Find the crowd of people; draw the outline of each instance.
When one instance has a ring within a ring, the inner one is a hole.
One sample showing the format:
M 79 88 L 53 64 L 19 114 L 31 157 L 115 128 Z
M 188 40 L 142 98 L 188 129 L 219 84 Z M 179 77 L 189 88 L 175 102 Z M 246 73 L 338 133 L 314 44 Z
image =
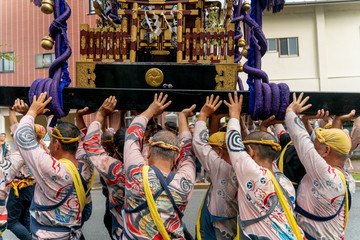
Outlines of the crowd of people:
M 178 114 L 178 124 L 159 125 L 155 119 L 172 103 L 164 93 L 155 94 L 153 101 L 145 111 L 136 115 L 129 127 L 120 126 L 116 132 L 104 130 L 103 126 L 108 116 L 116 111 L 117 101 L 114 96 L 108 97 L 97 111 L 93 122 L 87 127 L 82 116 L 92 113 L 87 107 L 76 112 L 76 124 L 60 121 L 54 122 L 51 116 L 47 116 L 48 126 L 35 125 L 35 119 L 49 111 L 46 107 L 51 100 L 46 92 L 34 97 L 30 108 L 23 100 L 17 99 L 9 112 L 10 128 L 16 148 L 13 152 L 5 141 L 6 134 L 0 134 L 1 153 L 0 170 L 0 231 L 11 230 L 20 240 L 43 239 L 72 240 L 85 239 L 82 227 L 91 216 L 92 209 L 91 190 L 94 180 L 94 170 L 98 171 L 106 200 L 104 223 L 111 239 L 239 239 L 243 240 L 300 239 L 318 240 L 343 239 L 351 203 L 351 196 L 355 191 L 355 181 L 345 167 L 349 157 L 360 142 L 360 121 L 352 110 L 348 115 L 336 116 L 330 121 L 329 113 L 321 109 L 314 116 L 302 115 L 310 106 L 308 97 L 293 95 L 293 100 L 286 110 L 285 121 L 280 121 L 274 116 L 256 123 L 242 113 L 242 97 L 235 92 L 222 100 L 212 95 L 207 97 L 195 124 L 187 122 L 193 116 L 196 105 L 188 106 Z M 182 219 L 197 178 L 196 165 L 197 160 L 201 163 L 210 180 L 210 185 L 199 210 L 196 226 L 185 225 Z M 342 129 L 343 122 L 354 119 L 354 124 L 350 135 Z M 228 108 L 228 114 L 217 114 L 217 110 L 224 103 Z M 42 139 L 47 132 L 52 137 L 48 147 Z M 19 123 L 15 112 L 23 115 Z M 227 124 L 218 124 L 225 117 Z M 190 233 L 195 227 L 195 237 Z

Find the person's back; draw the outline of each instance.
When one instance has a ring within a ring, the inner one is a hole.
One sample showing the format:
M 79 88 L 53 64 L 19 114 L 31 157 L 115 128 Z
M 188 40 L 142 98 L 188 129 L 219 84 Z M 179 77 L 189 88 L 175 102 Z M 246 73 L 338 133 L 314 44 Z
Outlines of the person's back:
M 196 239 L 234 239 L 237 234 L 237 227 L 238 205 L 237 198 L 238 184 L 235 172 L 232 166 L 227 150 L 225 142 L 225 132 L 216 132 L 209 137 L 206 125 L 207 118 L 211 116 L 216 110 L 217 100 L 206 102 L 202 108 L 199 115 L 198 120 L 195 125 L 193 140 L 193 146 L 197 157 L 208 174 L 211 180 L 211 184 L 203 203 L 199 213 L 196 229 Z
M 254 132 L 247 136 L 244 142 L 241 138 L 241 132 L 239 120 L 241 112 L 242 96 L 238 99 L 236 92 L 233 98 L 229 93 L 230 103 L 224 102 L 229 108 L 230 119 L 227 128 L 226 142 L 231 161 L 239 183 L 238 194 L 240 239 L 303 239 L 303 233 L 296 224 L 291 224 L 295 221 L 289 208 L 291 206 L 295 196 L 295 191 L 290 181 L 283 175 L 279 173 L 273 161 L 281 147 L 270 133 L 263 131 Z
M 147 166 L 146 162 L 141 153 L 142 140 L 148 119 L 162 112 L 163 108 L 159 108 L 155 113 L 148 114 L 154 102 L 143 114 L 135 118 L 127 131 L 124 150 L 124 160 L 126 176 L 125 203 L 124 228 L 124 235 L 123 239 L 147 239 L 161 238 L 162 234 L 166 234 L 172 239 L 184 239 L 184 225 L 181 220 L 182 215 L 193 190 L 193 184 L 195 180 L 195 167 L 194 156 L 192 151 L 191 134 L 187 128 L 186 117 L 180 114 L 179 121 L 180 136 L 178 138 L 169 131 L 161 131 L 154 135 L 149 142 L 150 148 L 147 161 L 150 166 L 147 178 L 147 181 L 144 180 L 144 170 Z M 149 200 L 145 195 L 145 182 L 149 183 L 156 205 L 156 210 L 160 217 L 162 224 L 165 228 L 165 233 L 160 231 L 158 224 L 154 220 L 154 212 L 150 212 L 149 207 Z M 180 151 L 179 142 L 183 141 L 184 145 Z M 162 94 L 160 94 L 159 101 L 160 102 Z M 171 171 L 175 166 L 176 170 Z M 183 130 L 185 125 L 187 130 Z M 162 191 L 158 197 L 159 191 Z
M 78 239 L 82 236 L 81 229 L 82 208 L 85 206 L 85 194 L 81 195 L 77 193 L 72 174 L 67 167 L 73 163 L 75 171 L 80 171 L 86 185 L 90 182 L 92 168 L 86 164 L 78 162 L 75 156 L 78 146 L 78 141 L 79 131 L 76 126 L 68 123 L 60 123 L 54 130 L 50 144 L 50 151 L 52 156 L 48 155 L 40 146 L 36 141 L 34 130 L 34 120 L 36 116 L 42 114 L 45 107 L 49 101 L 44 102 L 46 94 L 41 94 L 38 99 L 34 101 L 27 114 L 21 120 L 14 136 L 15 142 L 22 156 L 37 182 L 32 204 L 30 208 L 31 212 L 31 219 L 30 228 L 33 235 L 33 239 L 68 239 L 71 235 L 74 239 Z M 84 194 L 87 188 L 80 183 L 79 190 L 83 187 Z
M 355 187 L 355 182 L 351 175 L 343 171 L 344 164 L 351 147 L 350 137 L 343 131 L 339 129 L 321 129 L 319 128 L 315 130 L 316 136 L 315 142 L 312 142 L 308 133 L 297 116 L 301 112 L 297 106 L 292 103 L 287 110 L 285 121 L 290 135 L 300 160 L 306 170 L 306 174 L 301 181 L 297 191 L 297 205 L 296 210 L 298 223 L 303 229 L 306 234 L 307 239 L 343 239 L 345 228 L 345 208 L 348 207 L 345 203 L 345 197 L 346 187 L 352 193 L 354 193 Z M 344 184 L 342 175 L 344 175 L 348 188 Z M 314 216 L 318 217 L 321 220 L 316 220 Z

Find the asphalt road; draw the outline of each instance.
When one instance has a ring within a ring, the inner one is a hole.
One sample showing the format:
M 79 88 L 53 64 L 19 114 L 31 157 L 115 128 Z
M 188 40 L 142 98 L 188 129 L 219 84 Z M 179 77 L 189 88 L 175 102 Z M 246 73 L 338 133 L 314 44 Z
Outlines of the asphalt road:
M 92 215 L 89 221 L 85 225 L 83 229 L 86 240 L 106 240 L 110 239 L 102 221 L 103 217 L 105 204 L 104 203 L 104 198 L 100 190 L 93 190 L 92 193 L 94 206 Z M 352 206 L 349 217 L 346 233 L 346 239 L 351 240 L 360 239 L 360 229 L 359 224 L 360 220 L 360 216 L 359 212 L 360 208 L 360 188 L 356 188 L 357 192 L 353 197 Z M 184 221 L 190 233 L 194 236 L 195 232 L 195 226 L 197 214 L 204 195 L 206 191 L 204 190 L 194 190 L 193 194 L 185 211 Z M 6 230 L 3 235 L 4 240 L 16 240 L 17 238 L 8 230 Z

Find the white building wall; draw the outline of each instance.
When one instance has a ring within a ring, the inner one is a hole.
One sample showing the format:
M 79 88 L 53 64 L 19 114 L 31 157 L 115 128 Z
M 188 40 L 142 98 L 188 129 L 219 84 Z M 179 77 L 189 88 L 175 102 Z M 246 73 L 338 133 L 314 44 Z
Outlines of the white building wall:
M 338 4 L 328 3 L 305 5 L 286 5 L 283 11 L 277 14 L 265 13 L 263 20 L 263 29 L 267 38 L 279 38 L 298 37 L 299 56 L 284 57 L 280 57 L 278 52 L 268 52 L 263 58 L 263 68 L 269 76 L 270 80 L 277 83 L 284 82 L 288 84 L 291 90 L 298 91 L 329 91 L 356 92 L 360 91 L 360 2 L 347 2 Z

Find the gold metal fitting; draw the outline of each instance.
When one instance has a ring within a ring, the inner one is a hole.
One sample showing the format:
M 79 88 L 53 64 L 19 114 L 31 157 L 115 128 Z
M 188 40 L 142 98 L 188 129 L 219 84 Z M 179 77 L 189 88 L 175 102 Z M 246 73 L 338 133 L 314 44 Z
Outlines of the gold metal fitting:
M 42 0 L 41 5 L 41 11 L 46 14 L 50 14 L 53 13 L 54 6 L 52 0 Z
M 47 50 L 51 50 L 53 48 L 54 42 L 53 38 L 49 36 L 44 36 L 41 41 L 41 47 Z
M 251 7 L 250 3 L 249 3 L 245 1 L 242 6 L 242 7 L 244 10 L 245 11 L 248 13 L 250 13 L 251 9 Z
M 241 50 L 241 55 L 246 58 L 248 58 L 248 50 L 245 48 L 243 48 L 242 52 Z
M 237 71 L 239 72 L 243 72 L 243 65 L 240 61 L 237 66 Z
M 244 38 L 240 38 L 238 41 L 238 47 L 244 47 L 246 44 L 246 42 Z
M 145 75 L 145 79 L 148 85 L 152 87 L 156 87 L 160 86 L 163 82 L 164 78 L 163 72 L 160 69 L 156 68 L 152 68 L 148 70 Z

